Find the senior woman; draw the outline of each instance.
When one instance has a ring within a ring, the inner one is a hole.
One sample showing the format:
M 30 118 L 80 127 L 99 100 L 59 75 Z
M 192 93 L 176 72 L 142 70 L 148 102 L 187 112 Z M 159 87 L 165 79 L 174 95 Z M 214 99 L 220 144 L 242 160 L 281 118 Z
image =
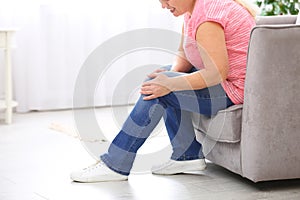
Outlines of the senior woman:
M 190 113 L 195 112 L 209 116 L 215 115 L 218 111 L 235 104 L 243 104 L 243 99 L 247 52 L 250 33 L 255 23 L 255 10 L 243 0 L 160 0 L 162 7 L 169 10 L 175 17 L 184 15 L 184 21 L 181 44 L 173 65 L 161 68 L 149 75 L 150 79 L 142 84 L 140 91 L 141 95 L 121 129 L 110 145 L 108 152 L 100 156 L 100 161 L 92 166 L 71 174 L 71 179 L 80 182 L 118 181 L 127 180 L 135 159 L 138 150 L 149 136 L 163 116 L 165 120 L 165 124 L 171 143 L 173 152 L 168 162 L 152 168 L 152 174 L 169 175 L 181 173 L 188 171 L 202 170 L 206 168 L 205 158 L 202 152 L 202 146 L 196 139 Z

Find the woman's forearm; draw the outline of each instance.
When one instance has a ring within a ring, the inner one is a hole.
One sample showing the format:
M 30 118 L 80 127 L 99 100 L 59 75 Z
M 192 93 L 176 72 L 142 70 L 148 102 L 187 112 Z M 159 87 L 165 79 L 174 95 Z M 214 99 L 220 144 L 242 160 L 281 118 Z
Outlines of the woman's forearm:
M 168 86 L 171 91 L 192 90 L 197 90 L 213 86 L 221 83 L 225 80 L 223 76 L 216 70 L 211 70 L 203 69 L 196 72 L 182 76 L 174 77 L 170 78 Z

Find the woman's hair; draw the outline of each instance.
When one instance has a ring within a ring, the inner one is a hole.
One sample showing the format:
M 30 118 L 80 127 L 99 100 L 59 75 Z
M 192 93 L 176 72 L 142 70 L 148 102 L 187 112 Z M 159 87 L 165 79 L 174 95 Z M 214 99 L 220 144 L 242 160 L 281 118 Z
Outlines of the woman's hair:
M 252 1 L 250 0 L 233 0 L 236 2 L 246 8 L 250 14 L 254 17 L 256 17 L 257 13 L 258 15 L 259 9 L 256 5 L 249 1 Z

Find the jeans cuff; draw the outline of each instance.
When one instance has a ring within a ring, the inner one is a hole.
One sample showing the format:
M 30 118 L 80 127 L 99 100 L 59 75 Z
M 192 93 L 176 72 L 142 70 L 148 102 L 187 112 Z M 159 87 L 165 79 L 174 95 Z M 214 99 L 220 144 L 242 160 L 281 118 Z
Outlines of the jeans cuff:
M 171 159 L 177 161 L 183 161 L 194 160 L 201 159 L 205 159 L 205 157 L 203 156 L 198 156 L 200 155 L 195 156 L 181 155 L 182 156 L 177 157 L 179 156 L 172 156 Z
M 124 172 L 117 169 L 112 166 L 111 163 L 108 158 L 106 158 L 105 154 L 101 156 L 100 155 L 100 160 L 110 169 L 113 171 L 122 175 L 128 176 L 130 173 L 128 172 Z

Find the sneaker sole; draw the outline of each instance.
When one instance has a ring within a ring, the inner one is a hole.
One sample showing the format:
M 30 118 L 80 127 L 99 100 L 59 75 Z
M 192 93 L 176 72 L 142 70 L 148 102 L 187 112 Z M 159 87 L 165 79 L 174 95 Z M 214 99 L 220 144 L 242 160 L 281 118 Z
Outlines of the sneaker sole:
M 127 181 L 128 179 L 128 177 L 118 177 L 106 176 L 108 177 L 103 176 L 99 177 L 86 178 L 72 177 L 73 176 L 69 177 L 75 182 L 84 183 L 89 183 L 102 182 L 119 181 Z
M 206 169 L 206 165 L 205 162 L 203 163 L 198 164 L 198 165 L 196 168 L 195 165 L 197 165 L 197 163 L 193 163 L 185 164 L 180 165 L 180 164 L 171 169 L 166 170 L 154 170 L 153 169 L 152 174 L 159 175 L 174 175 L 188 172 L 197 171 L 202 171 Z

